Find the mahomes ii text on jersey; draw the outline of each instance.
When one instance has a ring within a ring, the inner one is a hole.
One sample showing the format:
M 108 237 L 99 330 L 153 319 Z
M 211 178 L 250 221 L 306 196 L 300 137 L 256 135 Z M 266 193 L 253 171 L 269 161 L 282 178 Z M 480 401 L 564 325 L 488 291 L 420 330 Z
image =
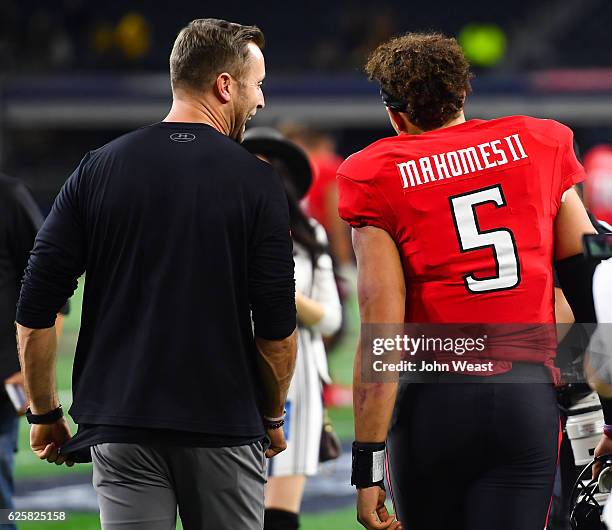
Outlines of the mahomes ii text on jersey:
M 528 157 L 526 152 L 521 142 L 519 134 L 513 134 L 504 138 L 482 143 L 478 145 L 434 155 L 422 157 L 417 160 L 411 160 L 396 164 L 401 174 L 404 189 L 418 186 L 432 182 L 473 173 L 507 164 L 511 161 L 517 161 Z

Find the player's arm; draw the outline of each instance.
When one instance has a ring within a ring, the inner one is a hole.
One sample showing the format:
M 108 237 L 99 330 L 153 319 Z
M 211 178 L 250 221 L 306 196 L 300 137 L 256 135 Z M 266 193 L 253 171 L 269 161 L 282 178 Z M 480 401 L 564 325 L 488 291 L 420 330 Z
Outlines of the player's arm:
M 555 265 L 560 285 L 573 313 L 576 322 L 596 322 L 592 291 L 592 280 L 596 263 L 586 260 L 583 256 L 582 239 L 584 234 L 596 233 L 583 204 L 575 190 L 571 187 L 566 193 L 556 216 L 554 228 L 554 251 Z
M 355 425 L 354 463 L 352 481 L 358 488 L 358 520 L 367 528 L 399 528 L 399 522 L 390 517 L 384 505 L 384 492 L 380 487 L 380 460 L 384 454 L 384 446 L 397 392 L 397 383 L 363 383 L 361 377 L 361 352 L 359 347 L 355 357 L 353 383 L 353 398 Z M 353 245 L 357 259 L 358 273 L 358 296 L 362 323 L 396 324 L 404 322 L 406 289 L 401 261 L 396 244 L 385 230 L 369 226 L 353 229 Z
M 554 287 L 555 320 L 557 325 L 557 342 L 560 343 L 568 333 L 571 324 L 575 322 L 572 310 L 563 293 L 562 289 L 558 287 Z
M 353 253 L 351 247 L 349 235 L 345 224 L 340 217 L 338 213 L 338 190 L 336 185 L 330 185 L 325 196 L 325 205 L 326 217 L 329 222 L 329 232 L 331 253 L 337 262 L 339 268 L 354 267 L 353 262 Z
M 582 238 L 583 234 L 597 233 L 578 194 L 574 188 L 571 188 L 566 191 L 556 216 L 554 228 L 555 256 L 556 261 L 562 260 L 579 254 L 582 255 L 583 249 Z
M 395 243 L 385 230 L 367 226 L 362 228 L 353 229 L 353 244 L 357 258 L 358 270 L 358 293 L 361 321 L 365 324 L 382 324 L 387 323 L 398 324 L 404 322 L 405 304 L 405 281 L 400 257 Z M 383 442 L 386 438 L 397 389 L 397 383 L 363 383 L 361 379 L 361 352 L 359 348 L 355 357 L 353 380 L 353 400 L 355 419 L 355 439 L 360 442 Z

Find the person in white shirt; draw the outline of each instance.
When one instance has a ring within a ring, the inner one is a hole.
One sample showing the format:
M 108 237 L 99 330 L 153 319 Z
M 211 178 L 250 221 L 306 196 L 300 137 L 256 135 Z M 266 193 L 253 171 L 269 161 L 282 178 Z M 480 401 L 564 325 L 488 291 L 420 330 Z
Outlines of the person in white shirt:
M 299 514 L 306 478 L 317 473 L 323 420 L 322 383 L 330 382 L 323 338 L 336 332 L 341 325 L 342 313 L 330 255 L 327 249 L 327 236 L 322 226 L 313 219 L 306 216 L 301 209 L 299 201 L 305 196 L 312 180 L 312 171 L 306 154 L 275 129 L 259 127 L 248 130 L 245 134 L 243 146 L 275 167 L 282 179 L 287 192 L 294 249 L 297 312 L 299 333 L 296 369 L 289 391 L 286 406 L 286 424 L 287 450 L 270 460 L 268 481 L 265 494 L 265 530 L 295 529 L 299 528 Z

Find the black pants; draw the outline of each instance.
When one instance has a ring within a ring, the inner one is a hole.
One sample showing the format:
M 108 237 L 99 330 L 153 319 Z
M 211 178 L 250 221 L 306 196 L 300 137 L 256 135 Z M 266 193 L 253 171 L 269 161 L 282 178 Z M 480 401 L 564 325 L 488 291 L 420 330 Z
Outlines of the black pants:
M 480 378 L 454 375 L 435 383 L 401 384 L 388 440 L 388 450 L 391 493 L 399 518 L 405 530 L 543 530 L 547 516 L 553 487 L 558 450 L 559 420 L 555 391 L 551 383 L 515 383 L 505 375 Z M 543 367 L 530 366 L 526 372 L 546 377 Z

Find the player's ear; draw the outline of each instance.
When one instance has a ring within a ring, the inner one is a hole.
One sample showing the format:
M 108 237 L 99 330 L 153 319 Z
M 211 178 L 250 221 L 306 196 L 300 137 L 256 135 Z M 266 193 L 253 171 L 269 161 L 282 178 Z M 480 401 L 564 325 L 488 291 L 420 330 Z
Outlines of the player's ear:
M 387 107 L 386 109 L 392 126 L 398 135 L 402 132 L 407 132 L 408 128 L 407 125 L 407 121 L 405 117 L 402 113 L 395 111 Z

